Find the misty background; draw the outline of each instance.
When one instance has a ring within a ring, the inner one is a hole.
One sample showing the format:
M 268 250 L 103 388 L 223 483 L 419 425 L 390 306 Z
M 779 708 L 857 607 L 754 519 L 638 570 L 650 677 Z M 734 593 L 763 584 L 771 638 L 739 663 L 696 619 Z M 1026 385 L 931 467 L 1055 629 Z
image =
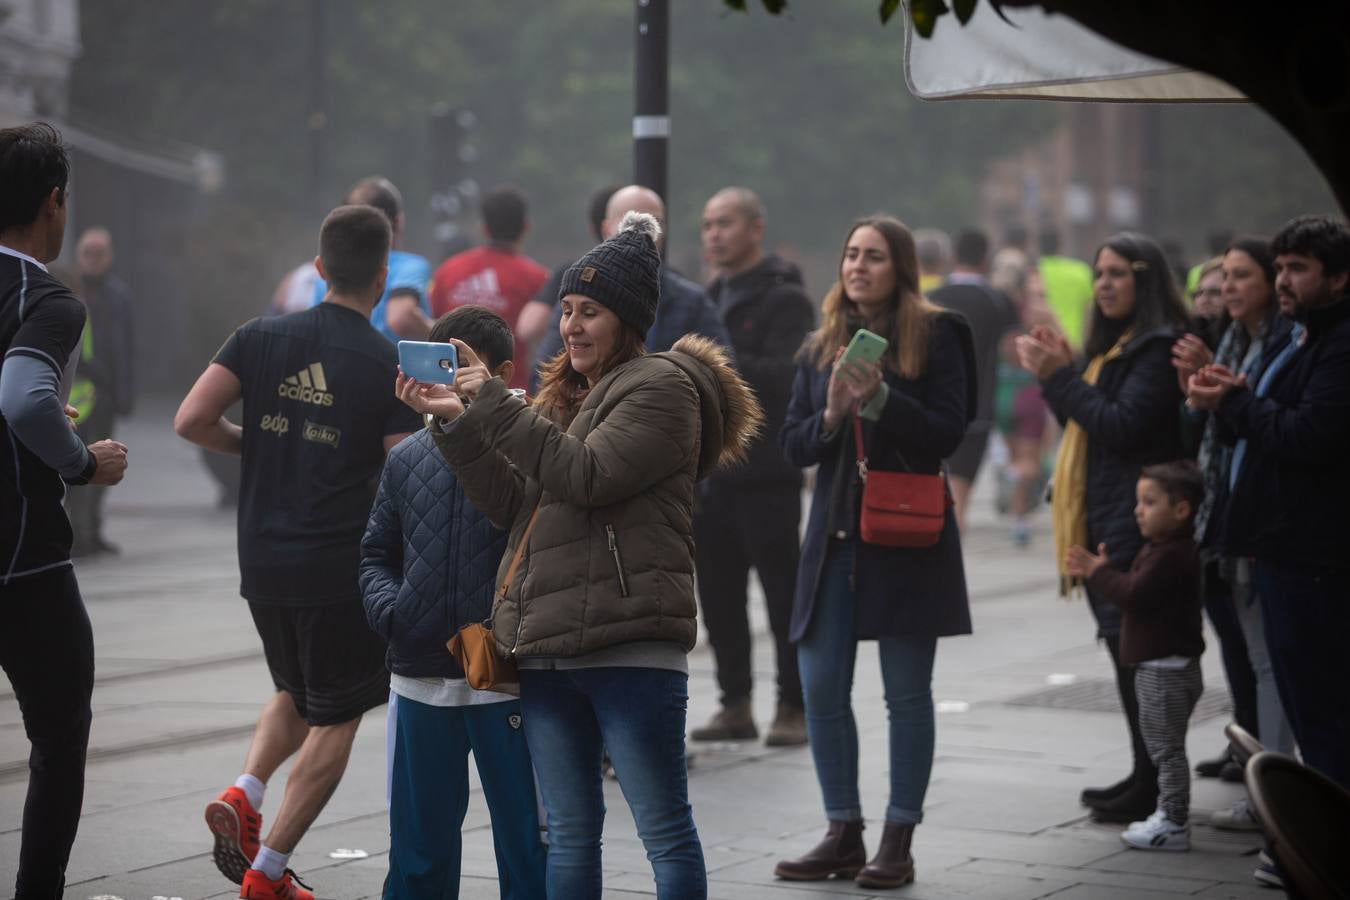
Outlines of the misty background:
M 264 311 L 281 276 L 315 252 L 319 222 L 355 180 L 378 172 L 401 187 L 407 208 L 406 248 L 439 263 L 444 256 L 430 197 L 450 184 L 517 184 L 530 198 L 532 226 L 524 250 L 550 268 L 590 247 L 584 208 L 596 187 L 630 181 L 634 7 L 620 0 L 479 3 L 432 0 L 202 0 L 181 4 L 99 0 L 79 4 L 79 50 L 68 84 L 68 120 L 161 148 L 184 144 L 218 153 L 223 179 L 209 190 L 133 172 L 77 151 L 73 176 L 75 229 L 103 223 L 115 234 L 119 270 L 136 293 L 141 391 L 181 395 L 233 327 Z M 913 227 L 985 227 L 996 239 L 1007 224 L 1072 221 L 1063 250 L 1087 259 L 1102 235 L 1124 224 L 1179 243 L 1188 263 L 1205 258 L 1207 235 L 1217 229 L 1268 234 L 1296 213 L 1335 211 L 1336 203 L 1306 156 L 1263 112 L 1246 105 L 1114 106 L 1013 101 L 918 102 L 904 86 L 901 18 L 881 27 L 874 0 L 795 3 L 780 17 L 729 12 L 720 0 L 679 0 L 671 9 L 670 264 L 699 278 L 698 222 L 702 204 L 718 188 L 735 183 L 756 189 L 768 206 L 768 245 L 802 265 L 810 294 L 820 298 L 830 286 L 847 223 L 861 214 L 886 210 Z M 1105 184 L 1120 201 L 1098 211 L 1064 211 L 1052 182 Z M 449 138 L 433 141 L 432 110 L 454 110 Z M 463 235 L 479 237 L 473 209 L 466 205 L 456 220 Z

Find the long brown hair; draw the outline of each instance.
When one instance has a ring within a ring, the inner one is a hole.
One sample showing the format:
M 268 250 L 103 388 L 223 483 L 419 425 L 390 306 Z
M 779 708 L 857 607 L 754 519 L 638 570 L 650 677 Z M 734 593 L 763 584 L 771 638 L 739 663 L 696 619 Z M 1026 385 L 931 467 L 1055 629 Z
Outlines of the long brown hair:
M 840 259 L 841 269 L 850 239 L 859 228 L 871 227 L 881 235 L 887 244 L 896 278 L 896 284 L 889 311 L 885 335 L 893 352 L 884 362 L 891 369 L 907 379 L 914 380 L 923 376 L 928 359 L 928 341 L 932 319 L 941 309 L 923 296 L 919 289 L 919 271 L 914 239 L 909 229 L 894 217 L 875 215 L 856 220 L 848 231 Z M 824 370 L 833 363 L 838 348 L 847 344 L 862 318 L 856 303 L 847 296 L 842 280 L 837 280 L 823 301 L 821 326 L 812 336 L 804 349 L 808 357 L 814 356 L 819 369 Z
M 590 390 L 587 378 L 573 368 L 568 350 L 565 346 L 556 355 L 539 365 L 540 387 L 533 401 L 533 407 L 547 418 L 565 427 L 573 421 Z M 646 353 L 643 337 L 629 325 L 622 322 L 614 352 L 600 363 L 597 382 L 614 369 Z

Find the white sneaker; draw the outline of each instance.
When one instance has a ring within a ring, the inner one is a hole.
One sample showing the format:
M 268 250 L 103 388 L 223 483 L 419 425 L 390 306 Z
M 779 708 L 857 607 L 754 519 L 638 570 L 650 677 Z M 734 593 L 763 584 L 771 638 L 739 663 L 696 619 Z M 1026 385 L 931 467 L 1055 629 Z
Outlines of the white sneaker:
M 1262 886 L 1281 890 L 1285 888 L 1282 873 L 1272 858 L 1266 851 L 1262 850 L 1259 855 L 1257 868 L 1253 872 L 1254 879 Z
M 1166 813 L 1161 809 L 1156 809 L 1147 819 L 1133 822 L 1127 826 L 1126 832 L 1139 832 L 1150 833 L 1162 822 L 1166 820 Z
M 1179 825 L 1173 822 L 1164 815 L 1155 814 L 1143 823 L 1134 823 L 1142 827 L 1137 828 L 1133 826 L 1121 834 L 1122 841 L 1132 848 L 1144 850 L 1173 851 L 1186 851 L 1190 849 L 1190 830 L 1188 825 Z
M 1213 827 L 1224 830 L 1247 831 L 1261 831 L 1261 826 L 1250 806 L 1246 797 L 1240 799 L 1229 809 L 1215 811 L 1211 816 L 1210 823 Z

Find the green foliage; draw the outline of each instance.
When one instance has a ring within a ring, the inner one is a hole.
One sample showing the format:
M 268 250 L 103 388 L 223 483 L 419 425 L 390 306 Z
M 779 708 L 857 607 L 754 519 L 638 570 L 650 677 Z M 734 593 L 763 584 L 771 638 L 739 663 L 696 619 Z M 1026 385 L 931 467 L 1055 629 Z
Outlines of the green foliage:
M 950 13 L 950 8 L 944 0 L 910 0 L 910 14 L 916 32 L 922 37 L 927 38 L 931 37 L 939 17 Z M 894 3 L 883 4 L 883 21 L 888 18 L 885 7 Z
M 821 295 L 834 275 L 843 230 L 858 215 L 885 210 L 914 225 L 954 229 L 978 220 L 981 183 L 989 164 L 1052 135 L 1066 107 L 1022 101 L 918 102 L 904 87 L 901 37 L 895 28 L 876 28 L 877 0 L 774 4 L 781 16 L 730 15 L 728 0 L 680 0 L 672 4 L 670 247 L 676 267 L 698 273 L 698 222 L 704 200 L 720 187 L 737 183 L 759 191 L 769 211 L 768 243 L 803 261 L 811 293 Z M 561 0 L 525 5 L 437 0 L 324 0 L 326 104 L 323 193 L 335 205 L 355 179 L 379 171 L 401 186 L 408 206 L 408 249 L 430 254 L 428 110 L 437 102 L 467 107 L 477 115 L 475 178 L 484 186 L 509 181 L 524 187 L 532 204 L 527 250 L 546 264 L 560 263 L 590 244 L 583 211 L 593 189 L 630 178 L 634 5 L 606 0 Z M 71 93 L 77 121 L 105 121 L 123 133 L 179 139 L 218 150 L 227 158 L 227 184 L 202 225 L 185 236 L 180 264 L 192 274 L 191 321 L 202 333 L 194 365 L 216 348 L 228 327 L 256 314 L 283 273 L 314 253 L 319 212 L 310 191 L 307 83 L 311 3 L 279 0 L 196 0 L 191 4 L 103 0 L 82 5 L 83 56 L 76 66 Z M 1156 173 L 1159 231 L 1197 247 L 1211 227 L 1268 231 L 1298 210 L 1334 209 L 1323 184 L 1298 148 L 1256 110 L 1245 107 L 1166 107 L 1161 113 L 1163 168 Z M 951 0 L 957 19 L 974 4 Z
M 771 210 L 770 237 L 809 257 L 834 258 L 844 225 L 859 214 L 884 208 L 912 222 L 955 227 L 973 218 L 978 180 L 987 161 L 1049 131 L 1059 112 L 1016 105 L 919 104 L 905 90 L 897 32 L 871 27 L 870 0 L 792 5 L 779 17 L 728 15 L 724 0 L 682 0 L 672 5 L 671 247 L 681 268 L 696 270 L 697 221 L 705 197 L 730 182 L 759 190 Z M 523 15 L 518 5 L 424 0 L 325 0 L 325 195 L 337 204 L 346 186 L 372 171 L 386 174 L 402 188 L 408 204 L 410 249 L 430 252 L 428 110 L 437 101 L 470 107 L 477 115 L 475 177 L 483 186 L 510 180 L 531 197 L 530 251 L 547 263 L 558 262 L 587 245 L 584 206 L 594 188 L 630 177 L 634 8 L 611 0 L 554 0 Z M 72 101 L 81 114 L 113 123 L 123 132 L 171 137 L 216 149 L 227 157 L 227 191 L 220 201 L 218 241 L 253 241 L 254 267 L 220 274 L 221 303 L 257 306 L 283 272 L 312 252 L 317 212 L 309 193 L 307 107 L 309 4 L 276 0 L 198 0 L 191 4 L 147 4 L 130 0 L 101 0 L 83 7 L 84 56 L 76 67 Z M 811 290 L 819 292 L 826 274 L 813 274 Z M 251 214 L 258 228 L 236 227 Z
M 958 20 L 963 25 L 967 24 L 972 16 L 976 7 L 978 0 L 953 0 L 953 9 Z

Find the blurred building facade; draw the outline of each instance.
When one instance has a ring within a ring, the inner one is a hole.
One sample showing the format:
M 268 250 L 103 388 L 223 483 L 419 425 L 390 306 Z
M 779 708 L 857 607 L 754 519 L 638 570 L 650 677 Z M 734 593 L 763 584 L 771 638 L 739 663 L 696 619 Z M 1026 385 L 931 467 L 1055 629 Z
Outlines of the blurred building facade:
M 0 128 L 40 120 L 59 128 L 72 156 L 71 220 L 62 259 L 70 270 L 76 236 L 86 228 L 100 224 L 112 232 L 116 256 L 115 269 L 132 287 L 135 295 L 137 346 L 151 349 L 189 328 L 189 311 L 181 300 L 192 290 L 189 272 L 178 262 L 190 225 L 207 213 L 210 196 L 222 188 L 225 164 L 220 155 L 199 147 L 120 133 L 115 123 L 95 121 L 89 113 L 70 109 L 69 85 L 73 68 L 81 54 L 79 0 L 0 0 Z M 175 360 L 163 353 L 139 353 L 135 364 L 138 384 L 159 382 L 172 373 Z
M 1135 104 L 1069 104 L 1061 125 L 1044 139 L 991 164 L 982 183 L 980 220 L 995 235 L 1003 235 L 1016 226 L 1026 229 L 1035 253 L 1037 234 L 1052 230 L 1060 236 L 1060 252 L 1085 259 L 1109 234 L 1126 229 L 1152 230 L 1151 161 L 1155 157 L 1156 109 Z

